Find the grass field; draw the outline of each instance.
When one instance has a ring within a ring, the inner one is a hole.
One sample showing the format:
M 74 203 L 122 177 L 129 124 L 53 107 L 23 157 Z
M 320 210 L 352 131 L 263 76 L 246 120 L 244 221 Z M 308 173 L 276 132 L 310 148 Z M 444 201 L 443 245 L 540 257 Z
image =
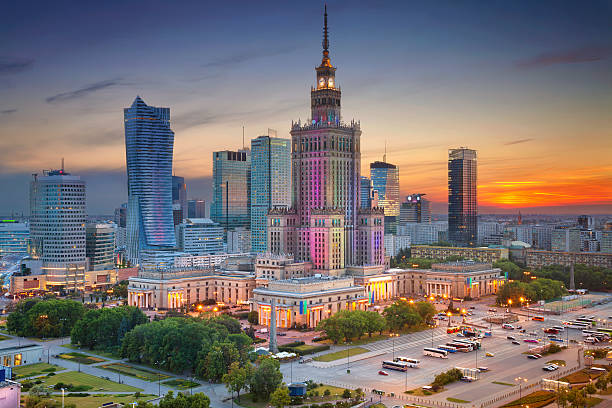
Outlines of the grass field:
M 86 348 L 82 348 L 88 353 L 96 355 L 104 358 L 111 359 L 120 359 L 121 357 L 119 354 L 108 352 L 101 350 L 90 350 Z M 82 350 L 79 346 L 71 344 L 66 344 L 61 346 L 63 347 L 74 350 Z
M 446 399 L 450 402 L 459 403 L 468 403 L 471 401 L 468 401 L 451 397 L 447 397 Z
M 493 384 L 508 386 L 515 386 L 515 384 L 505 382 L 497 381 L 492 381 Z
M 336 352 L 324 354 L 314 358 L 314 360 L 318 361 L 327 362 L 333 361 L 344 358 L 346 359 L 347 355 L 352 356 L 364 353 L 369 352 L 369 350 L 361 347 L 353 347 L 355 348 L 350 348 L 348 354 L 347 350 L 341 350 Z
M 147 370 L 122 363 L 113 363 L 111 364 L 101 365 L 100 367 L 105 369 L 111 371 L 119 373 L 141 379 L 147 381 L 153 382 L 159 380 L 157 379 L 164 380 L 172 377 L 165 374 Z
M 0 336 L 0 341 L 6 340 L 11 338 L 9 336 L 1 335 Z
M 66 353 L 58 355 L 58 357 L 66 360 L 87 365 L 98 363 L 106 361 L 106 360 L 99 357 L 90 356 L 82 353 L 74 352 L 69 352 L 71 353 Z
M 81 372 L 71 371 L 66 372 L 61 372 L 52 377 L 42 379 L 44 385 L 54 385 L 59 382 L 67 384 L 72 384 L 75 386 L 81 385 L 91 387 L 87 392 L 105 391 L 128 392 L 135 392 L 142 391 L 141 389 L 123 384 L 121 384 Z
M 200 385 L 199 383 L 193 381 L 182 379 L 174 379 L 163 382 L 162 384 L 167 385 L 167 386 L 179 389 L 184 390 L 194 387 L 196 387 Z
M 316 397 L 311 397 L 308 401 L 309 404 L 319 404 L 327 401 L 331 401 L 340 399 L 344 389 L 342 388 L 326 385 L 321 385 L 308 392 L 318 392 L 320 396 Z M 268 407 L 269 403 L 260 401 L 256 402 L 252 402 L 252 393 L 248 393 L 244 394 L 241 394 L 241 399 L 239 403 L 235 397 L 234 402 L 238 405 L 247 408 L 264 408 Z M 330 390 L 330 396 L 324 396 L 325 390 Z
M 38 375 L 47 374 L 51 372 L 55 372 L 60 371 L 65 369 L 56 365 L 44 363 L 38 363 L 34 364 L 16 367 L 12 370 L 16 377 L 16 379 L 24 378 Z
M 87 397 L 65 397 L 65 404 L 74 404 L 80 408 L 99 408 L 102 404 L 110 402 L 118 403 L 122 403 L 127 406 L 131 407 L 130 403 L 135 402 L 146 401 L 156 397 L 152 395 L 146 395 L 144 394 L 137 398 L 132 394 L 127 394 L 123 395 L 94 395 Z M 52 398 L 61 404 L 61 396 L 55 396 Z

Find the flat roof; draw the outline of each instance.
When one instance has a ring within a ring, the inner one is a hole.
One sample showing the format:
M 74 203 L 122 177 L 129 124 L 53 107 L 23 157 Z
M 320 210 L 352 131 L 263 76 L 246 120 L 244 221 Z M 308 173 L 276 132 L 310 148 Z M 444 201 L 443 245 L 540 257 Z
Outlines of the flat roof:
M 39 348 L 43 349 L 42 345 L 34 344 L 29 344 L 27 345 L 15 346 L 3 348 L 0 348 L 0 354 L 4 354 L 8 352 L 17 351 L 25 351 L 29 349 Z

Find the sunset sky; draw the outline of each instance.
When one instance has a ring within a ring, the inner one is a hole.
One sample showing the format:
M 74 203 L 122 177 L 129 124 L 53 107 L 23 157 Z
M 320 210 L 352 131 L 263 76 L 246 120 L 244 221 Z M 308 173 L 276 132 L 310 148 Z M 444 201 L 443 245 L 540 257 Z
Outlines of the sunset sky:
M 561 212 L 612 213 L 612 1 L 374 1 L 366 2 L 329 0 L 330 56 L 343 95 L 342 119 L 362 121 L 362 171 L 367 175 L 370 161 L 381 160 L 386 142 L 389 162 L 399 165 L 402 195 L 425 192 L 443 213 L 447 197 L 447 150 L 462 145 L 478 150 L 478 197 L 481 212 Z M 212 151 L 241 148 L 243 125 L 248 140 L 275 128 L 279 136 L 288 137 L 291 120 L 308 120 L 310 86 L 314 84 L 314 67 L 321 61 L 322 2 L 250 1 L 201 1 L 10 2 L 3 5 L 0 23 L 0 214 L 27 211 L 28 183 L 32 173 L 59 166 L 64 156 L 67 170 L 82 177 L 88 182 L 88 213 L 107 214 L 127 199 L 123 121 L 123 111 L 138 94 L 150 105 L 170 107 L 175 140 L 174 173 L 186 178 L 190 197 L 211 198 Z

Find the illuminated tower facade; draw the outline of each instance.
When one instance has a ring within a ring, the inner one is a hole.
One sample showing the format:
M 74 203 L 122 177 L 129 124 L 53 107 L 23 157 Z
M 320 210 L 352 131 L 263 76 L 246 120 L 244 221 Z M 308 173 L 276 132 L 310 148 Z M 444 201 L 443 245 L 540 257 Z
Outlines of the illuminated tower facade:
M 474 246 L 477 242 L 477 155 L 475 150 L 465 148 L 449 149 L 448 174 L 448 237 L 450 242 L 456 245 L 467 246 Z
M 358 256 L 358 217 L 368 217 L 365 213 L 359 212 L 360 203 L 360 143 L 361 131 L 359 122 L 344 123 L 341 119 L 341 91 L 336 82 L 335 75 L 336 69 L 330 61 L 326 9 L 324 19 L 323 55 L 321 63 L 316 69 L 316 86 L 311 88 L 311 119 L 306 123 L 293 123 L 291 128 L 292 174 L 292 210 L 283 209 L 271 210 L 268 216 L 268 248 L 271 252 L 292 253 L 297 261 L 312 261 L 314 271 L 328 275 L 342 275 L 347 266 L 359 265 L 359 260 L 373 259 L 367 256 Z M 369 226 L 380 223 L 371 233 L 380 234 L 380 239 L 373 237 L 374 245 L 379 241 L 382 252 L 384 234 L 382 222 L 362 221 L 363 225 Z M 372 217 L 379 219 L 378 214 Z

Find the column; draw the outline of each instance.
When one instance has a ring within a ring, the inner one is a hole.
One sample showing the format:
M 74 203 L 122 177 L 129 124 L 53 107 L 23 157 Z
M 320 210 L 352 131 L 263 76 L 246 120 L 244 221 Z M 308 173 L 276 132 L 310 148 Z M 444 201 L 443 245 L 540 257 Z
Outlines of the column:
M 130 292 L 128 292 L 128 305 L 132 305 L 132 293 Z

